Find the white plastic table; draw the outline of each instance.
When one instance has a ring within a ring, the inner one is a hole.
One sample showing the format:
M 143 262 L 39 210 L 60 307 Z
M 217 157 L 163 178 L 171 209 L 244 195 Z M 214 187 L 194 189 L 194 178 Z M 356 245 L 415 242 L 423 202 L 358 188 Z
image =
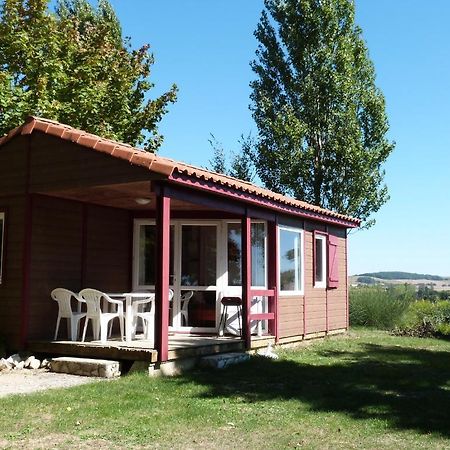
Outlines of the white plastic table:
M 131 292 L 127 293 L 108 293 L 106 294 L 112 298 L 119 299 L 125 299 L 125 339 L 127 342 L 132 341 L 136 326 L 136 317 L 133 313 L 133 302 L 137 300 L 148 300 L 144 304 L 151 303 L 151 308 L 154 312 L 155 293 Z

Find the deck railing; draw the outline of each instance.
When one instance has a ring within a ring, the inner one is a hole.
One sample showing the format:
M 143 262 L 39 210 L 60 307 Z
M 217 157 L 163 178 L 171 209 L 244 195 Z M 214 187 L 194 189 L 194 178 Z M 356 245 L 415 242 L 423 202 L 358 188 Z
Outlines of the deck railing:
M 276 313 L 275 315 L 276 307 L 276 297 L 274 289 L 251 289 L 250 292 L 251 305 L 255 297 L 262 297 L 267 299 L 267 308 L 268 312 L 262 312 L 255 313 L 249 312 L 249 321 L 268 321 L 268 330 L 269 334 L 276 335 Z

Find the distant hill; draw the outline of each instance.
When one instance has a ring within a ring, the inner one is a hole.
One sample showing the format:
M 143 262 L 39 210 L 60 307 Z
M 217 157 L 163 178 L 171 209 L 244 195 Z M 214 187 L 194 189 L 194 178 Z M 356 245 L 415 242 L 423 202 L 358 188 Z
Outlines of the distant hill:
M 385 272 L 381 272 L 365 273 L 357 275 L 359 277 L 371 277 L 380 279 L 385 280 L 422 280 L 439 281 L 446 280 L 446 277 L 436 276 L 438 275 L 423 274 L 403 272 L 393 271 L 387 271 Z

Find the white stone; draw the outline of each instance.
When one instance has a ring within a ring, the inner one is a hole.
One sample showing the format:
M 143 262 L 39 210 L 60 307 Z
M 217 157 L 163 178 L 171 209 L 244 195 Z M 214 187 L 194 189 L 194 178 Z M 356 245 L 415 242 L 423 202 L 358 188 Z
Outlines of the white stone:
M 29 366 L 30 369 L 39 369 L 41 364 L 40 360 L 39 360 L 35 358 L 30 361 Z
M 13 364 L 14 364 L 18 363 L 22 361 L 22 359 L 19 354 L 13 354 L 6 360 L 9 362 Z
M 273 359 L 278 359 L 279 357 L 277 354 L 273 352 L 272 345 L 269 343 L 267 348 L 259 350 L 257 353 L 258 355 Z
M 20 370 L 24 368 L 25 364 L 24 360 L 19 362 L 15 363 L 14 366 L 15 369 Z
M 3 358 L 1 358 L 0 361 L 0 371 L 12 370 L 12 364 L 5 359 Z
M 43 368 L 48 368 L 50 364 L 49 360 L 45 359 L 44 358 L 41 362 L 41 363 L 40 367 Z
M 25 361 L 24 366 L 25 368 L 29 368 L 31 364 L 32 361 L 36 359 L 34 356 L 32 356 L 28 357 Z

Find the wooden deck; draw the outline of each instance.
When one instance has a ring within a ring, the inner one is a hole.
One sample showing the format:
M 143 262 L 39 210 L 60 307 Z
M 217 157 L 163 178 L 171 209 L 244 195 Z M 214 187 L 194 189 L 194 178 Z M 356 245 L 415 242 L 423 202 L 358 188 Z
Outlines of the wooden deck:
M 150 347 L 150 342 L 145 340 L 142 336 L 137 336 L 135 340 L 128 342 L 112 339 L 105 343 L 98 341 L 81 342 L 63 341 L 33 341 L 29 343 L 27 348 L 30 352 L 56 356 L 68 356 L 94 358 L 136 361 L 156 362 L 158 358 L 157 350 Z M 178 359 L 189 358 L 221 353 L 245 351 L 245 346 L 244 340 L 234 336 L 228 336 L 220 337 L 208 335 L 190 335 L 176 334 L 169 336 L 169 361 Z M 275 341 L 273 336 L 252 337 L 252 349 L 264 347 Z
M 138 336 L 136 340 L 128 342 L 113 339 L 104 344 L 99 341 L 82 342 L 62 341 L 34 341 L 29 343 L 27 349 L 32 352 L 52 355 L 110 359 L 157 362 L 157 351 L 149 346 L 149 342 Z M 239 338 L 227 336 L 223 337 L 199 335 L 179 335 L 169 336 L 169 354 L 168 360 L 172 360 L 244 350 L 244 341 Z

